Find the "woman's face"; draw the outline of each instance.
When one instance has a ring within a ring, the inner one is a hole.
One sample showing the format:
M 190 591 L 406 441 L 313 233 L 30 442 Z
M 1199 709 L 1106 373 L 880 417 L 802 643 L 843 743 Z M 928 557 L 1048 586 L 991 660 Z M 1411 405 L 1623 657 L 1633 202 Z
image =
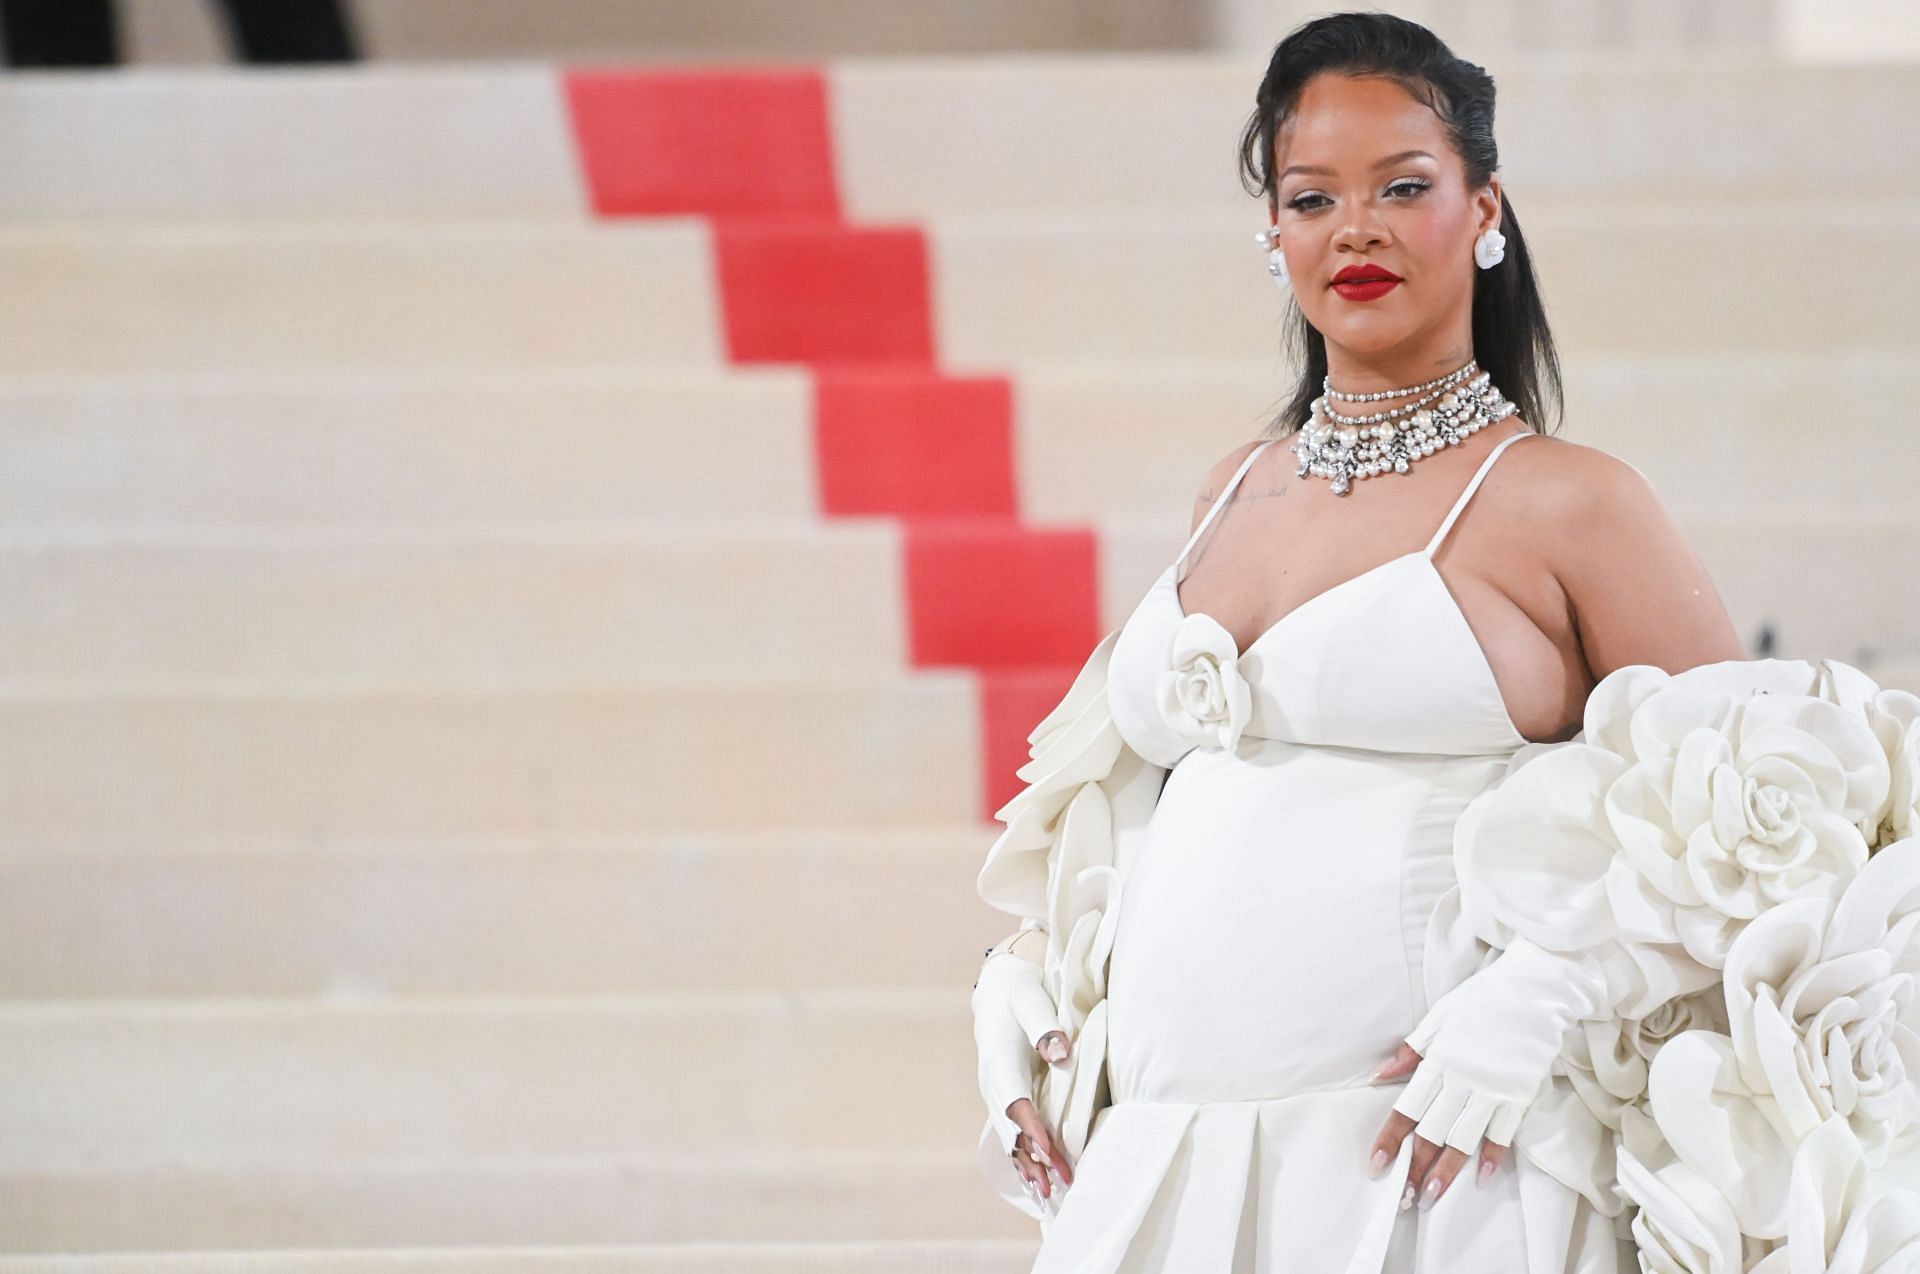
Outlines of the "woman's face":
M 1474 241 L 1482 230 L 1499 222 L 1498 176 L 1486 191 L 1468 192 L 1462 163 L 1434 112 L 1389 80 L 1330 74 L 1318 75 L 1303 88 L 1295 111 L 1275 134 L 1276 197 L 1269 209 L 1297 300 L 1306 318 L 1331 344 L 1357 356 L 1437 343 L 1436 358 L 1470 347 Z M 1371 300 L 1342 294 L 1331 285 L 1337 272 L 1354 265 L 1380 266 L 1403 280 Z

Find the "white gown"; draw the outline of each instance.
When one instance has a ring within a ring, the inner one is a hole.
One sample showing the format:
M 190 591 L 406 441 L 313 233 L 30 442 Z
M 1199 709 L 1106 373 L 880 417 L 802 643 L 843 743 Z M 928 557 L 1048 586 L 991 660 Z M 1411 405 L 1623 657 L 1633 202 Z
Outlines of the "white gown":
M 1366 1075 L 1392 1052 L 1429 1006 L 1421 960 L 1430 916 L 1452 883 L 1452 827 L 1465 804 L 1497 779 L 1526 740 L 1511 720 L 1486 657 L 1432 557 L 1500 453 L 1531 432 L 1497 443 L 1427 545 L 1310 597 L 1237 655 L 1227 637 L 1223 675 L 1243 687 L 1239 725 L 1182 715 L 1181 700 L 1168 698 L 1170 660 L 1226 632 L 1207 615 L 1184 615 L 1176 591 L 1188 554 L 1266 444 L 1249 454 L 1192 538 L 1117 633 L 1105 686 L 1113 723 L 1129 748 L 1168 771 L 1116 904 L 1105 1004 L 1110 1103 L 1097 1110 L 1071 1186 L 1047 1225 L 1033 1274 L 1611 1274 L 1638 1269 L 1625 1228 L 1516 1152 L 1482 1183 L 1473 1157 L 1430 1211 L 1398 1209 L 1415 1139 L 1377 1180 L 1367 1176 L 1364 1162 L 1406 1079 L 1370 1085 Z

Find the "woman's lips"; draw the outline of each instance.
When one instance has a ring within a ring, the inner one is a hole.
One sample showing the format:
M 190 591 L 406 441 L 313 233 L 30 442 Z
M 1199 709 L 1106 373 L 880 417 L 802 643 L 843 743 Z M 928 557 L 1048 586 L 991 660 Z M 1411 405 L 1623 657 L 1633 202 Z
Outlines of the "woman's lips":
M 1334 291 L 1345 299 L 1362 302 L 1374 300 L 1386 295 L 1399 285 L 1400 280 L 1379 279 L 1350 283 L 1336 283 L 1332 285 Z

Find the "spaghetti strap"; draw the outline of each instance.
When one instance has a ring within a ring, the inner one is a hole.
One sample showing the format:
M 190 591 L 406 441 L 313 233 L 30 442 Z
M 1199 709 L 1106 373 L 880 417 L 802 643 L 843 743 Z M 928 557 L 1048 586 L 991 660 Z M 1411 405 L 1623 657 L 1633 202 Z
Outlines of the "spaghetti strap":
M 1515 442 L 1533 435 L 1530 430 L 1515 434 L 1503 440 L 1493 448 L 1483 461 L 1423 551 L 1430 559 L 1483 480 L 1502 451 Z
M 1209 510 L 1195 529 L 1175 560 L 1172 568 L 1177 582 L 1180 576 L 1180 569 L 1194 545 L 1226 503 L 1253 462 L 1276 439 L 1269 439 L 1253 449 L 1241 463 Z

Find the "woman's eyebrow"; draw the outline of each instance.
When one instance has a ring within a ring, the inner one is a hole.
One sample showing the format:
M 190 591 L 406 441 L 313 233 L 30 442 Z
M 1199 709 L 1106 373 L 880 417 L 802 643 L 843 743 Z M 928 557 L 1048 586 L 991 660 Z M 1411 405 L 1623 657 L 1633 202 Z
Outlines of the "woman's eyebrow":
M 1372 167 L 1377 168 L 1383 167 L 1416 157 L 1434 158 L 1431 153 L 1417 149 L 1400 152 L 1384 157 L 1376 162 Z M 1290 165 L 1280 174 L 1282 178 L 1296 172 L 1320 175 L 1333 175 L 1333 170 L 1325 167 L 1304 165 Z

